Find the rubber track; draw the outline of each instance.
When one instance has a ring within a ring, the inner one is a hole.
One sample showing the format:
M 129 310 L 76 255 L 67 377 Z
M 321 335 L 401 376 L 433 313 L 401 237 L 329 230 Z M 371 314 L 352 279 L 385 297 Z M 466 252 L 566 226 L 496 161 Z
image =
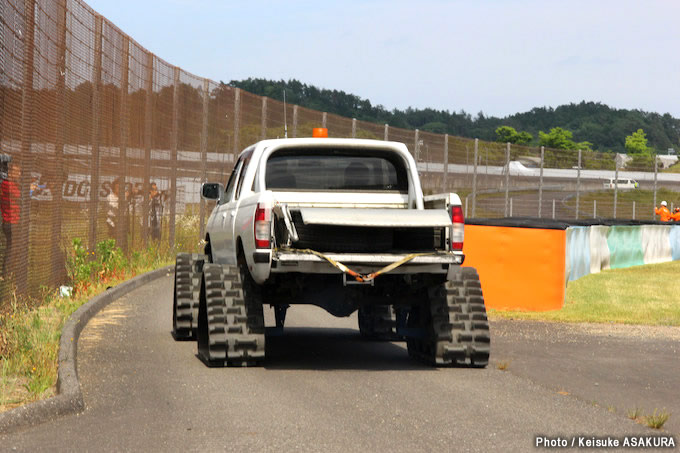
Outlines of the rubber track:
M 176 258 L 174 295 L 173 300 L 173 328 L 172 332 L 173 336 L 176 340 L 185 340 L 196 339 L 197 317 L 202 268 L 208 257 L 202 254 L 179 253 Z
M 459 268 L 447 282 L 429 289 L 429 310 L 420 311 L 421 322 L 417 315 L 413 323 L 426 328 L 427 334 L 425 339 L 412 339 L 408 341 L 409 355 L 435 366 L 456 366 L 487 367 L 490 353 L 490 343 L 489 326 L 479 277 L 475 268 Z
M 200 297 L 198 337 L 198 354 L 200 359 L 209 366 L 252 366 L 260 364 L 265 359 L 265 329 L 261 295 L 257 287 L 247 275 L 244 279 L 246 283 L 242 284 L 242 278 L 237 267 L 212 264 L 205 264 L 203 271 L 203 280 Z
M 377 340 L 397 340 L 396 329 L 396 315 L 394 309 L 389 305 L 368 305 L 359 308 L 358 317 L 359 330 L 362 336 L 368 339 Z

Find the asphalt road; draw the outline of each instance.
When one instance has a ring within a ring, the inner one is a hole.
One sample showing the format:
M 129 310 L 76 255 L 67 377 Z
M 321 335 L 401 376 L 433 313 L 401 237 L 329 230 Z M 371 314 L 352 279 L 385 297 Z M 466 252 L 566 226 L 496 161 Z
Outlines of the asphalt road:
M 410 360 L 402 343 L 364 342 L 357 333 L 355 317 L 337 319 L 314 307 L 293 307 L 289 312 L 285 334 L 267 338 L 267 365 L 261 368 L 207 368 L 197 359 L 195 342 L 175 342 L 170 335 L 172 279 L 169 275 L 135 291 L 106 308 L 86 326 L 79 343 L 78 368 L 87 408 L 81 414 L 63 417 L 37 427 L 0 438 L 0 450 L 19 451 L 211 451 L 218 450 L 241 451 L 532 451 L 537 434 L 551 437 L 648 435 L 658 433 L 628 419 L 625 411 L 637 405 L 648 410 L 661 405 L 680 415 L 677 387 L 680 364 L 680 334 L 678 329 L 629 330 L 602 326 L 593 328 L 510 321 L 492 322 L 492 364 L 486 369 L 431 369 Z M 679 424 L 672 416 L 666 427 L 678 441 Z

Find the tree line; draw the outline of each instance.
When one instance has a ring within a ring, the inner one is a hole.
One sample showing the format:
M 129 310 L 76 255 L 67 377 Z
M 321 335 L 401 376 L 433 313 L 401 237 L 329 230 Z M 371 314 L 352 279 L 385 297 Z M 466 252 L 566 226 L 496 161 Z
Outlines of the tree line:
M 519 137 L 513 137 L 514 143 L 538 146 L 552 139 L 563 140 L 558 149 L 574 149 L 566 140 L 583 149 L 598 151 L 626 153 L 626 138 L 641 128 L 645 133 L 650 149 L 664 154 L 668 148 L 680 149 L 680 120 L 668 115 L 638 110 L 616 109 L 601 103 L 589 102 L 574 103 L 557 107 L 537 107 L 527 112 L 519 113 L 502 118 L 487 116 L 480 112 L 474 116 L 463 110 L 458 111 L 440 110 L 429 108 L 422 109 L 388 110 L 383 105 L 374 105 L 368 100 L 340 90 L 321 89 L 294 79 L 277 81 L 258 78 L 249 78 L 241 81 L 233 80 L 228 85 L 253 93 L 282 101 L 285 89 L 287 102 L 308 108 L 366 121 L 408 129 L 418 129 L 429 132 L 454 135 L 490 141 L 501 141 L 514 130 Z M 499 137 L 498 128 L 510 128 L 501 131 Z M 561 129 L 556 133 L 552 130 L 556 128 Z

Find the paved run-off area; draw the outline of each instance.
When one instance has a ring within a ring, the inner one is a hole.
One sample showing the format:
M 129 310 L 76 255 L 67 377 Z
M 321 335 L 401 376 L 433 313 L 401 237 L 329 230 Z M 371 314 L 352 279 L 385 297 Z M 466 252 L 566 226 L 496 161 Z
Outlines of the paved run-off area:
M 508 321 L 492 322 L 492 358 L 488 369 L 431 369 L 409 359 L 403 343 L 362 341 L 356 328 L 356 317 L 336 319 L 315 307 L 294 306 L 289 312 L 285 334 L 267 338 L 267 364 L 260 368 L 207 368 L 196 358 L 194 342 L 175 342 L 171 336 L 172 276 L 167 276 L 136 290 L 105 309 L 88 324 L 79 341 L 78 368 L 86 405 L 84 413 L 65 417 L 10 435 L 0 436 L 0 450 L 154 451 L 199 450 L 268 451 L 453 451 L 530 450 L 537 435 L 558 436 L 594 435 L 599 436 L 649 435 L 660 434 L 628 419 L 625 412 L 638 406 L 648 412 L 664 407 L 673 413 L 664 434 L 680 433 L 680 397 L 676 387 L 680 379 L 680 329 L 609 326 L 578 326 Z

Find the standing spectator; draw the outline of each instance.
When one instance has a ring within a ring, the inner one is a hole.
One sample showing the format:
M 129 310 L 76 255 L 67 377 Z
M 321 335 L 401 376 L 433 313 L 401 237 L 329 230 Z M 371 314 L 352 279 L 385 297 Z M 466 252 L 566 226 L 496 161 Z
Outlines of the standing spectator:
M 5 248 L 3 260 L 3 277 L 6 278 L 10 272 L 10 266 L 14 266 L 15 256 L 15 247 L 12 242 L 13 235 L 17 232 L 18 225 L 20 217 L 20 191 L 18 186 L 18 182 L 21 176 L 21 169 L 17 163 L 10 163 L 8 175 L 8 179 L 2 181 L 0 185 L 0 208 L 2 219 L 2 230 L 5 237 Z
M 676 207 L 674 210 L 673 215 L 672 213 L 671 217 L 675 222 L 680 222 L 680 207 Z
M 667 202 L 662 200 L 660 209 L 655 207 L 655 214 L 660 216 L 660 221 L 663 222 L 669 222 L 671 219 L 671 213 L 667 207 Z
M 161 200 L 161 194 L 158 190 L 156 182 L 152 182 L 151 184 L 149 196 L 149 204 L 150 214 L 149 218 L 151 231 L 151 236 L 152 240 L 159 241 L 161 237 L 161 219 L 163 207 Z
M 43 189 L 46 189 L 46 185 L 42 184 L 40 184 L 40 178 L 33 175 L 32 180 L 30 186 L 29 197 L 32 199 L 37 199 L 42 193 Z
M 118 215 L 119 199 L 120 181 L 118 177 L 111 183 L 111 191 L 106 198 L 107 204 L 107 209 L 106 220 L 109 234 L 109 238 L 116 238 L 116 228 L 118 223 L 117 219 Z

